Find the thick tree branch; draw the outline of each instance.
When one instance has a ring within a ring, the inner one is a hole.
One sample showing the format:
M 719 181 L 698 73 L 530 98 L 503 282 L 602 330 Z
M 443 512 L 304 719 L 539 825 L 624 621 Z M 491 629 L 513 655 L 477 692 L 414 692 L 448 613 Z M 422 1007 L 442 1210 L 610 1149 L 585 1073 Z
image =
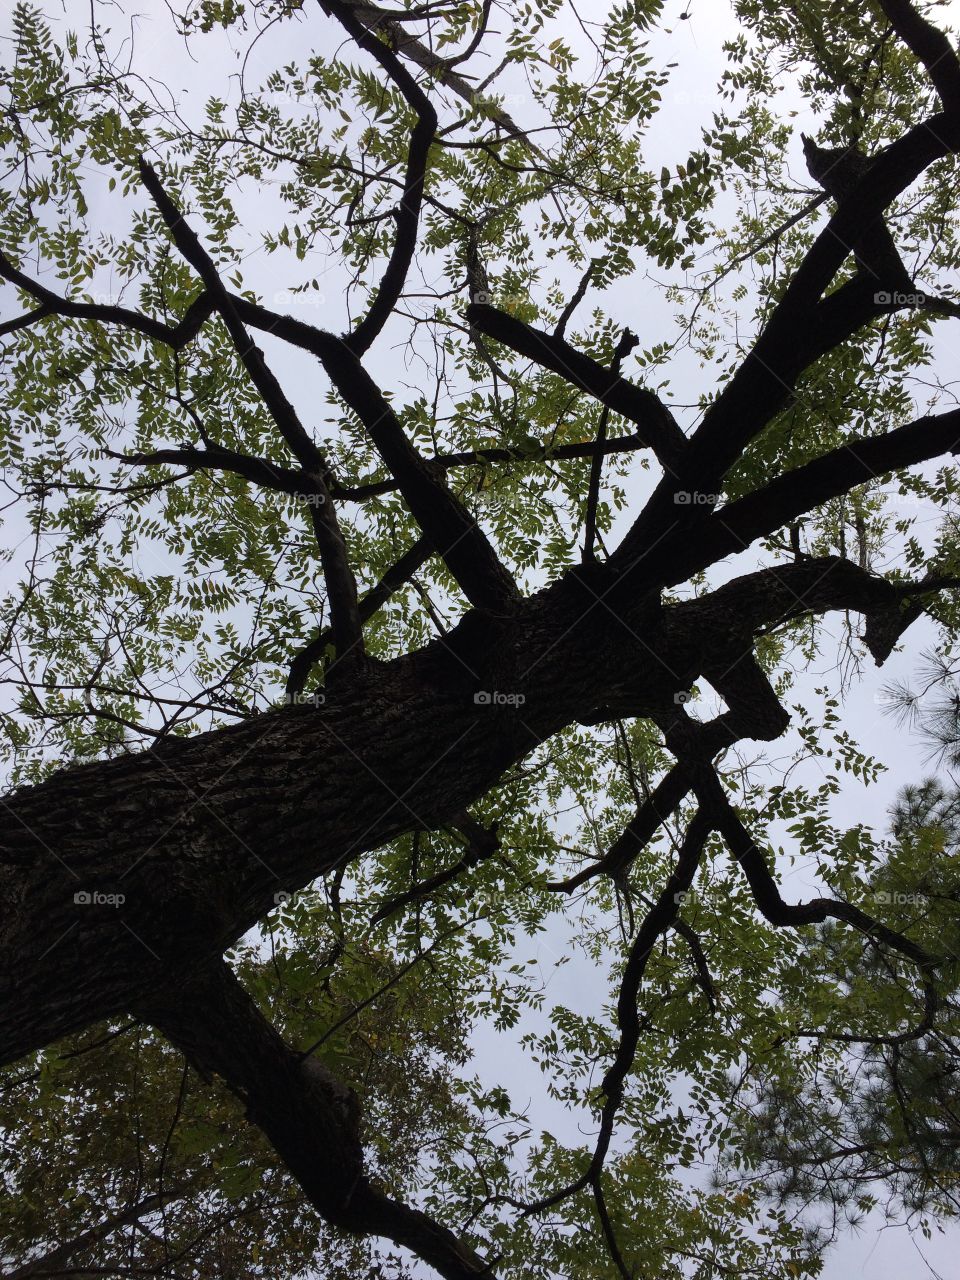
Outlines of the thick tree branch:
M 872 318 L 891 309 L 885 282 L 858 276 L 821 301 L 821 297 L 866 229 L 882 218 L 885 209 L 930 165 L 960 147 L 960 111 L 924 120 L 872 159 L 860 179 L 855 182 L 803 259 L 754 346 L 705 415 L 701 425 L 690 440 L 684 466 L 684 483 L 697 500 L 678 512 L 677 495 L 681 488 L 671 477 L 665 477 L 611 559 L 625 570 L 652 577 L 657 569 L 646 557 L 655 543 L 662 563 L 693 537 L 711 505 L 717 503 L 723 476 L 792 396 L 799 374 L 814 361 L 842 343 Z
M 724 839 L 743 871 L 761 913 L 774 926 L 798 927 L 837 918 L 912 960 L 927 977 L 942 961 L 902 934 L 888 927 L 853 905 L 839 899 L 813 899 L 804 903 L 788 904 L 784 902 L 762 852 L 743 822 L 726 792 L 716 771 L 700 745 L 698 727 L 681 706 L 668 716 L 657 716 L 669 747 L 689 771 L 701 810 Z
M 448 1280 L 475 1280 L 479 1277 L 493 1278 L 492 1268 L 461 1239 L 422 1212 L 385 1196 L 366 1176 L 359 1132 L 360 1111 L 355 1095 L 314 1058 L 303 1058 L 288 1046 L 255 1005 L 227 965 L 219 964 L 195 973 L 179 987 L 144 1003 L 139 1013 L 171 1040 L 203 1075 L 218 1074 L 245 1105 L 249 1118 L 264 1132 L 317 1211 L 331 1225 L 351 1233 L 382 1236 L 411 1251 Z
M 878 0 L 880 6 L 898 35 L 926 69 L 936 89 L 945 110 L 960 110 L 960 61 L 946 34 L 926 20 L 908 0 Z
M 702 535 L 714 553 L 736 552 L 826 502 L 845 493 L 859 485 L 945 454 L 960 453 L 960 408 L 943 414 L 926 416 L 879 436 L 854 438 L 809 463 L 786 472 L 763 487 L 717 510 L 705 523 Z
M 690 789 L 690 781 L 682 767 L 674 766 L 664 777 L 651 794 L 639 808 L 625 829 L 609 848 L 603 857 L 591 863 L 566 880 L 548 885 L 550 889 L 572 892 L 597 875 L 605 875 L 615 880 L 620 878 L 653 838 L 657 830 L 679 806 Z
M 601 411 L 589 480 L 586 512 L 584 526 L 584 537 L 583 560 L 591 561 L 595 558 L 594 545 L 604 451 L 606 441 L 609 411 L 609 407 L 604 403 Z M 615 379 L 619 374 L 622 360 L 639 343 L 639 339 L 627 328 L 616 346 L 610 369 L 611 374 Z
M 61 297 L 17 269 L 4 254 L 0 251 L 0 276 L 22 289 L 41 304 L 37 309 L 8 323 L 4 332 L 11 332 L 52 315 L 111 323 L 142 334 L 175 350 L 180 350 L 196 337 L 205 322 L 214 310 L 213 299 L 203 292 L 192 302 L 176 327 L 122 306 L 78 302 Z
M 339 338 L 290 317 L 285 317 L 235 297 L 238 312 L 247 323 L 269 331 L 316 356 L 346 404 L 356 413 L 394 478 L 413 515 L 472 604 L 480 608 L 504 609 L 519 598 L 518 588 L 477 522 L 447 487 L 437 470 L 415 450 L 388 401 L 360 362 Z
M 130 466 L 148 466 L 161 465 L 184 466 L 188 471 L 205 470 L 224 471 L 239 475 L 260 487 L 295 497 L 317 497 L 317 491 L 304 471 L 290 468 L 263 458 L 254 457 L 212 445 L 204 448 L 184 447 L 168 448 L 128 454 L 105 450 L 105 456 Z
M 727 635 L 714 656 L 703 664 L 704 675 L 727 702 L 729 708 L 710 722 L 696 724 L 698 745 L 705 758 L 710 759 L 743 738 L 771 741 L 779 737 L 790 720 L 751 650 L 752 637 L 738 634 L 734 626 L 734 639 Z M 627 827 L 602 857 L 566 880 L 547 886 L 553 889 L 571 892 L 596 875 L 605 875 L 616 881 L 620 879 L 655 835 L 658 828 L 674 813 L 690 790 L 692 781 L 682 761 L 678 761 L 641 805 Z
M 562 338 L 535 328 L 486 303 L 471 303 L 466 310 L 469 321 L 489 337 L 563 377 L 582 390 L 587 391 L 608 408 L 631 421 L 665 468 L 675 475 L 683 468 L 687 441 L 669 410 L 655 394 L 624 379 L 617 369 L 609 369 L 573 347 Z
M 405 16 L 398 11 L 389 12 L 363 0 L 348 4 L 355 18 L 374 34 L 381 32 L 388 36 L 392 47 L 402 56 L 435 76 L 439 83 L 450 90 L 473 108 L 482 107 L 485 114 L 508 134 L 532 147 L 527 138 L 527 134 L 506 111 L 495 104 L 452 67 L 463 58 L 445 59 L 403 28 L 402 21 Z M 319 0 L 322 9 L 326 7 L 324 0 Z

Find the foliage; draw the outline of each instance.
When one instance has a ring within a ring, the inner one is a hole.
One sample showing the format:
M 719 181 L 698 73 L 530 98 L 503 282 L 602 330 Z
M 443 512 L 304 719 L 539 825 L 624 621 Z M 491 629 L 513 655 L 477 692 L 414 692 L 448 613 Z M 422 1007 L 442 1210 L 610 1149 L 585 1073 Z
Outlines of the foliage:
M 611 1230 L 598 1229 L 600 1191 L 585 1185 L 540 1214 L 521 1209 L 579 1178 L 603 1116 L 602 1076 L 619 1049 L 615 1008 L 639 922 L 664 889 L 695 808 L 682 804 L 617 875 L 570 880 L 605 856 L 672 763 L 661 727 L 640 717 L 567 725 L 501 778 L 468 815 L 497 841 L 482 857 L 462 824 L 409 832 L 283 901 L 230 954 L 247 991 L 289 1042 L 346 1080 L 363 1105 L 366 1164 L 378 1183 L 480 1240 L 504 1277 L 606 1279 L 623 1273 L 616 1252 L 656 1277 L 815 1277 L 840 1224 L 877 1205 L 926 1229 L 956 1212 L 957 793 L 953 781 L 917 783 L 886 821 L 843 827 L 832 806 L 843 785 L 875 787 L 883 766 L 844 724 L 843 689 L 811 687 L 806 667 L 836 657 L 837 632 L 808 614 L 776 623 L 756 638 L 757 659 L 782 699 L 798 691 L 787 747 L 768 758 L 731 748 L 721 761 L 725 791 L 775 867 L 808 856 L 827 890 L 917 946 L 944 956 L 935 1029 L 922 967 L 839 920 L 787 929 L 758 917 L 754 895 L 719 835 L 709 837 L 698 878 L 649 955 L 637 1001 L 641 1033 L 601 1181 Z M 188 455 L 226 449 L 289 470 L 292 455 L 217 313 L 180 348 L 82 309 L 125 307 L 166 326 L 185 322 L 202 291 L 141 184 L 140 155 L 154 163 L 235 296 L 339 333 L 369 312 L 391 256 L 416 116 L 408 95 L 319 10 L 270 0 L 203 0 L 172 17 L 197 63 L 197 93 L 166 92 L 115 10 L 97 10 L 94 29 L 74 28 L 18 0 L 0 81 L 0 254 L 79 308 L 1 327 L 0 460 L 9 494 L 11 587 L 0 605 L 9 707 L 0 724 L 11 785 L 29 786 L 76 762 L 113 757 L 259 716 L 289 697 L 289 662 L 330 626 L 335 603 L 315 545 L 316 494 L 282 492 Z M 431 460 L 469 454 L 443 474 L 525 592 L 558 581 L 581 557 L 593 441 L 600 427 L 625 440 L 631 425 L 561 375 L 483 334 L 466 305 L 485 302 L 610 366 L 643 277 L 657 282 L 657 310 L 623 368 L 693 428 L 734 378 L 833 210 L 797 163 L 797 113 L 824 147 L 880 152 L 933 110 L 933 86 L 875 5 L 738 1 L 709 115 L 676 150 L 675 51 L 694 16 L 653 0 L 631 0 L 585 22 L 559 0 L 392 8 L 445 59 L 482 31 L 485 58 L 413 67 L 441 115 L 427 154 L 416 258 L 370 365 L 409 440 Z M 179 1277 L 416 1275 L 391 1246 L 324 1228 L 273 1148 L 221 1080 L 205 1080 L 152 1028 L 130 1020 L 93 1027 L 4 1070 L 4 1261 L 13 1269 L 70 1240 L 69 1267 L 125 1267 Z M 953 153 L 930 165 L 886 214 L 913 281 L 942 307 L 885 310 L 800 372 L 782 405 L 726 472 L 715 500 L 730 503 L 854 438 L 877 437 L 954 397 L 936 357 L 935 328 L 956 301 L 958 167 Z M 956 470 L 951 459 L 851 486 L 761 539 L 751 563 L 770 567 L 836 554 L 895 582 L 956 574 Z M 261 341 L 324 459 L 361 598 L 417 540 L 420 527 L 364 423 L 304 354 Z M 393 590 L 364 626 L 366 654 L 382 664 L 443 638 L 467 609 L 448 562 L 433 554 Z M 595 530 L 604 551 L 651 482 L 651 460 L 627 446 L 606 456 Z M 506 1039 L 541 1076 L 552 1132 L 521 1084 L 488 1069 Z M 945 652 L 954 644 L 957 598 L 949 586 L 924 606 Z M 3 296 L 14 318 L 44 304 L 8 274 Z M 335 651 L 328 643 L 304 693 L 322 704 Z M 950 699 L 933 711 L 951 767 L 957 741 Z M 705 594 L 714 579 L 699 573 L 666 592 L 668 602 Z M 88 1229 L 168 1192 L 133 1220 L 85 1238 Z M 841 637 L 852 683 L 865 651 L 849 627 Z M 241 74 L 206 75 L 235 48 Z M 856 278 L 851 255 L 829 291 Z M 469 101 L 452 83 L 469 66 Z

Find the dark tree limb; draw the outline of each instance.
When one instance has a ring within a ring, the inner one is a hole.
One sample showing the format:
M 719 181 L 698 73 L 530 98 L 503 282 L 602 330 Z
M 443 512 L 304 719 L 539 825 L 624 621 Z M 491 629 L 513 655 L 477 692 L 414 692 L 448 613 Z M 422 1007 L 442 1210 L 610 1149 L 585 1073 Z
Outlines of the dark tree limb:
M 567 325 L 585 295 L 597 265 L 597 260 L 591 259 L 576 288 L 561 312 L 553 332 L 554 339 L 564 339 Z
M 531 145 L 527 138 L 527 132 L 519 126 L 505 110 L 489 102 L 470 81 L 453 69 L 463 58 L 447 59 L 436 53 L 415 36 L 404 30 L 403 23 L 407 16 L 399 10 L 388 11 L 364 0 L 349 1 L 349 7 L 356 19 L 374 34 L 381 32 L 389 38 L 391 47 L 402 56 L 433 75 L 444 86 L 473 108 L 481 104 L 492 120 L 510 136 Z M 321 8 L 326 8 L 325 0 L 319 0 Z
M 18 1267 L 3 1272 L 3 1280 L 41 1280 L 45 1276 L 61 1276 L 67 1274 L 84 1274 L 69 1267 L 63 1267 L 80 1251 L 101 1242 L 123 1227 L 129 1226 L 169 1204 L 183 1198 L 190 1193 L 190 1188 L 178 1186 L 159 1193 L 149 1195 L 124 1209 L 106 1217 L 70 1240 L 64 1241 L 42 1255 Z
M 605 403 L 601 410 L 595 446 L 589 478 L 584 538 L 583 559 L 588 562 L 595 559 L 594 545 L 602 469 L 609 413 L 609 408 Z M 614 379 L 618 377 L 623 358 L 639 343 L 639 339 L 627 328 L 617 344 L 609 371 Z
M 468 814 L 463 814 L 452 823 L 453 828 L 461 833 L 466 843 L 466 851 L 458 862 L 413 886 L 407 891 L 389 900 L 381 906 L 371 918 L 371 927 L 395 914 L 411 903 L 430 896 L 440 888 L 457 878 L 464 872 L 495 855 L 500 847 L 496 825 L 486 829 Z
M 263 328 L 317 356 L 339 394 L 361 421 L 413 514 L 473 606 L 495 610 L 509 608 L 519 597 L 519 589 L 475 519 L 449 489 L 436 469 L 422 457 L 410 442 L 396 413 L 356 356 L 339 338 L 290 317 L 282 316 L 250 302 L 234 298 L 239 315 L 255 328 Z
M 687 443 L 686 438 L 667 407 L 651 390 L 637 386 L 570 345 L 563 338 L 535 328 L 488 304 L 472 303 L 466 308 L 469 321 L 489 337 L 561 376 L 580 389 L 588 392 L 605 406 L 633 423 L 663 466 L 673 474 L 682 469 Z
M 596 875 L 605 875 L 615 880 L 619 879 L 653 838 L 659 828 L 681 804 L 691 785 L 683 769 L 678 765 L 668 772 L 636 813 L 622 833 L 600 859 L 587 865 L 574 875 L 562 881 L 549 884 L 548 888 L 571 893 Z
M 698 747 L 708 760 L 743 738 L 771 741 L 779 737 L 790 720 L 751 650 L 749 637 L 740 637 L 741 648 L 735 650 L 735 656 L 717 663 L 716 657 L 703 664 L 705 676 L 727 702 L 729 708 L 709 722 L 696 725 Z M 654 790 L 645 800 L 622 833 L 603 856 L 566 880 L 549 885 L 551 889 L 572 892 L 597 874 L 619 881 L 666 820 L 676 811 L 692 786 L 692 780 L 682 761 L 678 761 L 665 775 Z M 720 653 L 730 654 L 729 639 L 727 645 L 720 648 Z
M 213 298 L 202 292 L 190 305 L 180 322 L 175 326 L 121 306 L 78 302 L 61 297 L 17 269 L 4 254 L 0 251 L 0 277 L 16 285 L 42 304 L 33 311 L 6 324 L 5 332 L 11 332 L 52 315 L 113 323 L 165 344 L 175 350 L 180 350 L 196 337 L 214 309 Z
M 628 1076 L 634 1060 L 641 1032 L 637 1003 L 640 986 L 650 956 L 659 938 L 672 927 L 684 895 L 691 887 L 712 827 L 711 821 L 700 808 L 693 816 L 681 845 L 674 868 L 663 889 L 641 923 L 628 955 L 617 1003 L 617 1020 L 620 1036 L 613 1062 L 605 1074 L 600 1088 L 604 1101 L 601 1111 L 600 1126 L 592 1157 L 587 1168 L 578 1178 L 554 1192 L 533 1202 L 512 1202 L 527 1216 L 537 1215 L 569 1198 L 589 1186 L 596 1188 L 602 1173 Z
M 333 1226 L 353 1234 L 382 1236 L 413 1252 L 447 1280 L 493 1279 L 492 1269 L 470 1246 L 424 1213 L 384 1195 L 366 1176 L 359 1130 L 360 1108 L 354 1094 L 315 1059 L 300 1057 L 264 1017 L 225 963 L 193 973 L 181 986 L 144 1003 L 139 1014 L 169 1038 L 203 1076 L 219 1075 L 245 1106 L 249 1117 L 265 1134 L 320 1215 Z
M 298 460 L 313 490 L 315 500 L 310 506 L 310 519 L 317 539 L 329 599 L 338 661 L 356 660 L 363 656 L 363 635 L 358 613 L 356 580 L 350 568 L 346 546 L 327 484 L 329 469 L 322 454 L 301 423 L 299 417 L 258 347 L 253 343 L 211 258 L 165 189 L 153 168 L 141 157 L 140 175 L 181 254 L 199 275 L 227 329 L 240 360 L 257 389 L 287 446 Z
M 718 509 L 704 524 L 704 532 L 711 546 L 721 554 L 738 551 L 804 514 L 858 486 L 907 467 L 944 455 L 960 453 L 960 409 L 925 417 L 878 436 L 854 438 L 809 463 L 794 468 L 746 496 Z
M 685 940 L 691 953 L 698 982 L 707 1000 L 711 1012 L 717 1012 L 717 992 L 700 937 L 693 928 L 678 916 L 670 927 Z
M 835 919 L 849 924 L 859 931 L 905 956 L 918 966 L 926 980 L 943 961 L 900 933 L 879 922 L 859 908 L 843 900 L 818 898 L 797 904 L 788 904 L 783 899 L 763 855 L 726 792 L 715 769 L 700 747 L 696 725 L 682 708 L 669 718 L 658 716 L 669 747 L 679 759 L 686 763 L 701 810 L 724 840 L 745 875 L 755 901 L 765 919 L 777 927 L 799 927 Z
M 845 341 L 872 318 L 891 310 L 883 281 L 868 280 L 862 272 L 831 295 L 821 298 L 855 244 L 862 239 L 864 228 L 882 218 L 885 209 L 931 164 L 960 148 L 960 111 L 933 116 L 912 128 L 875 157 L 838 206 L 796 270 L 755 345 L 704 416 L 703 422 L 688 442 L 682 485 L 699 500 L 678 512 L 677 503 L 680 487 L 672 477 L 665 477 L 611 559 L 632 574 L 646 560 L 650 547 L 670 535 L 662 554 L 687 541 L 706 515 L 704 508 L 716 505 L 723 476 L 793 395 L 798 377 L 808 365 Z
M 410 579 L 427 561 L 433 553 L 432 543 L 425 537 L 421 537 L 386 571 L 378 583 L 359 600 L 358 611 L 361 623 L 368 621 L 394 592 L 407 583 Z M 333 641 L 332 629 L 325 628 L 295 655 L 291 662 L 286 684 L 286 695 L 290 700 L 303 691 L 312 669 L 322 658 L 328 647 Z
M 460 467 L 483 466 L 488 464 L 511 463 L 523 466 L 537 465 L 543 462 L 593 458 L 598 450 L 593 440 L 546 447 L 543 457 L 532 455 L 530 451 L 504 447 L 493 447 L 435 456 L 426 460 L 428 467 L 452 470 Z M 334 497 L 357 501 L 395 491 L 398 487 L 396 480 L 392 478 L 351 487 L 334 485 L 331 490 Z M 633 452 L 648 447 L 646 440 L 639 434 L 605 439 L 601 451 L 603 456 Z
M 363 50 L 375 58 L 416 114 L 417 120 L 410 137 L 403 193 L 397 209 L 394 245 L 377 293 L 366 316 L 344 340 L 349 349 L 358 357 L 367 350 L 386 324 L 401 296 L 415 250 L 426 175 L 428 155 L 437 127 L 437 114 L 429 99 L 395 53 L 362 23 L 356 6 L 339 0 L 322 0 L 322 7 L 336 18 Z
M 898 35 L 928 72 L 945 110 L 960 110 L 960 61 L 946 34 L 923 17 L 909 0 L 878 0 L 880 6 Z
M 161 465 L 184 466 L 188 471 L 207 470 L 224 471 L 239 475 L 260 487 L 295 497 L 308 498 L 318 496 L 308 476 L 301 470 L 290 468 L 263 458 L 248 455 L 213 445 L 203 448 L 185 447 L 167 448 L 135 453 L 120 453 L 110 450 L 104 450 L 106 456 L 129 466 L 148 466 Z
M 641 1031 L 637 1002 L 640 985 L 652 950 L 660 936 L 670 928 L 677 916 L 685 893 L 691 888 L 713 825 L 712 820 L 701 808 L 693 815 L 678 853 L 675 867 L 659 896 L 641 924 L 630 950 L 617 1001 L 617 1021 L 620 1032 L 620 1041 L 613 1062 L 605 1074 L 601 1087 L 605 1100 L 601 1116 L 601 1126 L 591 1166 L 595 1173 L 601 1168 L 608 1149 L 616 1114 L 622 1100 L 626 1080 L 633 1063 Z

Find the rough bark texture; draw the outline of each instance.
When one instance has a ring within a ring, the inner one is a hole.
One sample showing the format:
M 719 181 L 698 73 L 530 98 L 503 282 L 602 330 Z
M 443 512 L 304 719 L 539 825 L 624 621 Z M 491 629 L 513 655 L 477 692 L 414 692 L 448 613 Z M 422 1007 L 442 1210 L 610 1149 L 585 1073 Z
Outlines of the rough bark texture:
M 657 714 L 700 675 L 711 671 L 727 697 L 744 709 L 755 736 L 782 731 L 783 721 L 763 677 L 736 678 L 757 626 L 813 608 L 846 607 L 874 611 L 896 599 L 894 588 L 843 561 L 813 561 L 749 576 L 697 600 L 662 608 L 648 597 L 624 598 L 606 571 L 577 572 L 503 616 L 474 610 L 443 640 L 388 664 L 372 662 L 330 689 L 323 704 L 283 707 L 240 725 L 131 756 L 71 769 L 6 800 L 0 859 L 4 909 L 0 948 L 0 1048 L 4 1062 L 131 1005 L 221 952 L 274 905 L 276 893 L 294 891 L 325 871 L 412 828 L 442 826 L 489 789 L 504 770 L 565 725 L 624 715 Z M 123 902 L 74 901 L 77 894 L 123 895 Z M 497 695 L 522 696 L 520 705 L 498 701 Z

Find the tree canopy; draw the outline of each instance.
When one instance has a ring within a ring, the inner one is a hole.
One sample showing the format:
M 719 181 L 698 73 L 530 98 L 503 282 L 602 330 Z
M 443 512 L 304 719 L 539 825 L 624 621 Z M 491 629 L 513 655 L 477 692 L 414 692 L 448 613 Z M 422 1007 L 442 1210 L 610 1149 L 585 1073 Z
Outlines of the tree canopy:
M 722 62 L 716 86 L 695 80 L 695 6 L 639 0 L 589 10 L 566 0 L 175 0 L 141 15 L 116 3 L 51 12 L 17 0 L 0 64 L 0 436 L 5 532 L 0 909 L 0 1255 L 8 1278 L 139 1274 L 205 1280 L 284 1276 L 609 1279 L 816 1276 L 836 1234 L 875 1209 L 926 1234 L 958 1214 L 960 936 L 957 465 L 960 411 L 944 345 L 959 317 L 960 61 L 940 3 L 737 0 L 708 33 Z M 847 714 L 851 691 L 918 633 L 932 652 L 889 697 L 939 753 L 897 797 Z M 816 869 L 816 895 L 797 894 L 796 862 Z M 845 792 L 866 810 L 852 826 L 836 815 Z

